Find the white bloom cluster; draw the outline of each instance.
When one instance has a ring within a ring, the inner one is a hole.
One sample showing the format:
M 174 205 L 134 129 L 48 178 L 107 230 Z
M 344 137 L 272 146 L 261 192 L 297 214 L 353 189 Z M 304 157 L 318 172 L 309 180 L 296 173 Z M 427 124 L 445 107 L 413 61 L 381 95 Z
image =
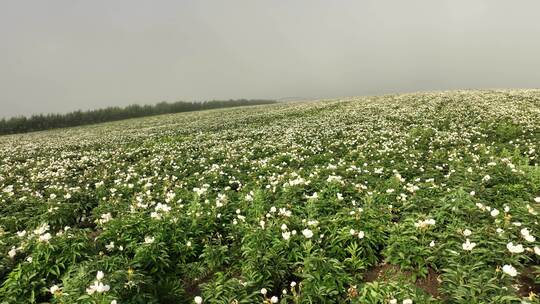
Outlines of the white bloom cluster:
M 509 275 L 509 276 L 513 277 L 517 276 L 518 272 L 517 271 L 513 266 L 509 265 L 504 265 L 502 268 L 503 272 Z
M 98 223 L 103 225 L 104 224 L 108 222 L 114 218 L 112 217 L 111 213 L 104 213 L 106 214 L 102 214 L 100 219 L 98 219 Z
M 524 228 L 520 230 L 520 232 L 523 238 L 528 242 L 535 242 L 536 239 L 535 238 L 531 233 L 529 229 L 525 228 Z
M 313 231 L 309 229 L 305 228 L 307 229 L 302 230 L 302 233 L 305 238 L 309 239 L 313 237 Z
M 353 236 L 357 236 L 359 239 L 363 239 L 365 236 L 365 232 L 363 231 L 357 231 L 354 229 L 350 229 L 349 233 Z
M 144 240 L 145 245 L 146 244 L 150 244 L 154 243 L 155 239 L 155 237 L 151 236 L 146 236 Z
M 513 242 L 509 242 L 511 243 L 508 243 L 506 247 L 507 247 L 508 251 L 510 251 L 512 253 L 520 253 L 524 252 L 524 248 L 523 245 L 519 244 L 514 245 Z
M 43 224 L 37 228 L 33 231 L 34 235 L 36 235 L 37 236 L 39 241 L 42 242 L 48 243 L 52 236 L 48 231 L 50 227 L 48 224 Z M 21 233 L 21 235 L 24 235 L 26 233 Z
M 414 223 L 414 226 L 417 228 L 427 228 L 427 227 L 435 225 L 435 223 L 436 223 L 434 219 L 428 219 L 424 220 L 419 220 L 418 222 Z
M 472 251 L 472 250 L 476 245 L 476 243 L 472 242 L 471 243 L 469 239 L 466 239 L 465 243 L 462 244 L 463 250 L 468 251 Z
M 105 284 L 101 281 L 104 277 L 104 273 L 102 271 L 98 271 L 96 275 L 96 279 L 93 283 L 93 284 L 89 286 L 86 290 L 87 294 L 91 295 L 97 292 L 98 293 L 102 293 L 106 292 L 110 290 L 110 286 Z
M 152 217 L 150 218 L 158 219 L 158 220 L 162 218 L 163 214 L 170 212 L 171 208 L 171 207 L 166 204 L 158 203 L 154 208 L 155 211 L 151 212 L 150 216 Z

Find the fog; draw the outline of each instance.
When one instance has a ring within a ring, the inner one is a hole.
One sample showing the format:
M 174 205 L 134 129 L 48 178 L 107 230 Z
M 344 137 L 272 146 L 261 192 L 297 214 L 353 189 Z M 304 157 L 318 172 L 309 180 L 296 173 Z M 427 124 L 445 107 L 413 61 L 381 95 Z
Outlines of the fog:
M 162 101 L 244 98 L 317 98 L 463 88 L 527 88 L 540 87 L 540 1 L 452 0 L 401 0 L 346 1 L 310 0 L 146 1 L 126 0 L 104 1 L 61 0 L 49 1 L 2 1 L 0 7 L 0 117 L 38 113 L 60 112 L 136 103 L 154 103 Z

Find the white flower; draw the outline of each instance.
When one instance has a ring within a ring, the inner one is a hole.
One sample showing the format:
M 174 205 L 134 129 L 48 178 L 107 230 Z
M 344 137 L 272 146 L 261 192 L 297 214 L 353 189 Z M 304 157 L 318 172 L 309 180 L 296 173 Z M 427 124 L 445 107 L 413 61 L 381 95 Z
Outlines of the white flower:
M 496 232 L 500 234 L 504 232 L 504 230 L 500 228 L 498 228 L 497 227 Z
M 430 225 L 435 225 L 435 223 L 436 223 L 434 219 L 428 219 L 426 220 L 420 220 L 413 225 L 418 228 L 425 228 L 429 226 Z
M 16 254 L 16 250 L 15 246 L 12 246 L 11 250 L 8 253 L 8 255 L 10 258 L 14 258 Z
M 493 209 L 490 214 L 491 214 L 492 217 L 494 217 L 498 216 L 500 212 L 498 211 L 500 210 L 494 209 Z
M 47 224 L 42 224 L 41 226 L 34 230 L 34 234 L 39 235 L 43 234 L 44 233 L 49 230 L 49 225 Z
M 309 239 L 309 238 L 313 237 L 313 232 L 309 229 L 306 229 L 302 230 L 302 233 L 304 236 L 305 237 Z
M 194 299 L 194 302 L 197 304 L 202 304 L 203 302 L 203 301 L 202 297 L 198 296 L 197 295 Z
M 531 235 L 529 230 L 526 228 L 522 228 L 520 232 L 521 234 L 524 238 L 526 240 L 529 242 L 533 242 L 535 241 L 535 237 Z
M 308 226 L 312 226 L 316 227 L 319 223 L 317 220 L 310 220 L 307 222 Z
M 358 233 L 358 237 L 359 239 L 363 239 L 365 235 L 364 231 L 359 231 Z
M 351 235 L 355 235 L 356 233 L 356 231 L 354 229 L 350 229 L 350 233 Z
M 470 236 L 472 234 L 471 230 L 467 229 L 466 228 L 463 232 L 463 235 L 466 237 Z
M 152 244 L 155 240 L 155 238 L 150 236 L 146 236 L 144 242 L 147 244 Z
M 411 299 L 406 299 L 401 303 L 406 304 L 413 304 L 413 300 Z
M 21 238 L 25 236 L 26 234 L 26 230 L 22 230 L 24 231 L 19 231 L 17 232 L 17 236 Z
M 540 203 L 540 197 L 536 197 L 534 200 L 536 203 Z
M 279 208 L 279 215 L 286 216 L 284 217 L 289 217 L 293 214 L 292 213 L 291 211 L 286 209 L 287 208 Z
M 503 272 L 513 277 L 515 277 L 517 275 L 517 271 L 513 266 L 509 265 L 504 265 L 502 268 Z
M 430 247 L 434 247 L 435 246 L 435 242 L 432 240 L 429 245 Z
M 296 286 L 296 282 L 294 281 L 293 280 L 290 284 L 290 286 L 294 288 Z
M 98 271 L 96 275 L 96 279 L 99 281 L 103 279 L 104 275 L 105 274 L 101 271 Z
M 161 212 L 168 213 L 171 209 L 171 207 L 166 204 L 158 203 L 155 208 L 156 213 L 157 212 Z
M 470 251 L 476 246 L 476 243 L 472 242 L 472 244 L 469 239 L 466 239 L 466 242 L 462 244 L 463 250 Z
M 282 232 L 282 236 L 284 240 L 289 240 L 291 235 L 291 233 L 289 232 Z
M 535 254 L 540 256 L 540 248 L 537 246 L 535 246 L 534 249 Z
M 51 238 L 52 237 L 50 233 L 49 234 L 48 232 L 44 234 L 39 236 L 39 241 L 46 242 L 48 242 Z
M 207 192 L 208 189 L 203 187 L 203 188 L 194 187 L 193 190 L 198 196 L 200 196 L 206 192 Z
M 86 289 L 86 292 L 90 295 L 91 295 L 95 292 L 102 293 L 107 291 L 111 288 L 109 287 L 111 286 L 103 284 L 101 281 L 103 279 L 104 275 L 105 274 L 101 271 L 98 271 L 96 275 L 96 281 L 94 281 L 93 285 Z
M 273 298 L 272 296 L 270 300 L 271 302 L 272 303 L 278 303 L 278 299 L 277 296 L 273 296 Z
M 512 253 L 522 253 L 524 251 L 524 247 L 520 244 L 515 245 L 511 242 L 507 244 L 507 249 Z
M 314 193 L 310 196 L 306 195 L 304 196 L 308 199 L 312 199 L 314 200 L 318 199 L 318 195 L 316 191 L 315 193 Z
M 101 282 L 97 281 L 94 281 L 93 285 L 86 289 L 86 292 L 90 295 L 91 295 L 95 292 L 99 293 L 103 293 L 109 291 L 110 287 L 109 285 L 106 285 Z
M 56 292 L 60 290 L 60 287 L 58 285 L 54 285 L 52 286 L 51 286 L 49 290 L 51 294 L 55 294 Z
M 112 299 L 111 304 L 117 304 L 117 300 L 113 300 Z
M 260 292 L 262 295 L 266 295 L 267 293 L 267 289 L 266 288 L 262 288 L 260 291 Z
M 389 299 L 389 304 L 397 304 L 397 299 L 391 299 L 390 301 Z
M 111 241 L 108 245 L 105 245 L 105 246 L 107 250 L 108 251 L 112 251 L 114 248 L 115 247 L 114 242 Z
M 110 287 L 109 285 L 104 285 L 104 284 L 100 282 L 97 287 L 96 290 L 99 293 L 101 293 L 109 291 Z
M 288 229 L 287 225 L 286 224 L 282 224 L 281 226 L 281 230 L 284 231 Z
M 99 218 L 98 223 L 103 224 L 107 223 L 109 221 L 113 218 L 111 214 L 112 213 L 105 213 L 107 214 L 102 214 L 100 220 Z

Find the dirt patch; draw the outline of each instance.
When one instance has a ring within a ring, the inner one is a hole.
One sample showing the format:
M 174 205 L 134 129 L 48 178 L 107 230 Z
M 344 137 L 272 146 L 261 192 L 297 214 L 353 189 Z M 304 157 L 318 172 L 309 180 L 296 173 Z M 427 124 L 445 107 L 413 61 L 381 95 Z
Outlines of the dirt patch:
M 382 264 L 384 265 L 379 265 L 374 267 L 370 269 L 365 273 L 363 277 L 365 282 L 371 282 L 376 280 L 382 277 L 386 278 L 387 273 L 394 273 L 397 271 L 399 271 L 399 267 L 397 266 L 392 265 L 388 264 Z
M 519 287 L 518 294 L 523 297 L 528 297 L 531 292 L 535 294 L 540 294 L 540 285 L 535 283 L 534 276 L 535 278 L 535 273 L 532 267 L 528 267 L 524 269 L 523 270 L 517 279 L 518 284 L 519 282 Z
M 383 281 L 387 281 L 391 279 L 400 278 L 404 278 L 409 281 L 413 274 L 409 271 L 405 271 L 401 270 L 399 266 L 387 264 L 376 266 L 367 271 L 364 275 L 364 282 L 372 282 L 378 280 Z M 428 271 L 428 275 L 424 278 L 419 278 L 414 282 L 413 282 L 416 287 L 421 289 L 433 296 L 435 298 L 440 298 L 441 295 L 439 291 L 440 284 L 439 279 L 439 274 L 434 271 L 433 269 L 429 268 Z
M 100 229 L 97 230 L 93 231 L 91 231 L 87 234 L 88 238 L 92 239 L 93 240 L 94 240 L 104 231 Z
M 439 274 L 436 273 L 433 269 L 429 268 L 428 271 L 428 275 L 424 278 L 418 278 L 415 284 L 417 287 L 422 289 L 433 296 L 435 298 L 439 298 L 440 296 L 439 288 L 440 284 L 439 279 Z
M 183 280 L 184 289 L 187 295 L 191 298 L 193 298 L 193 297 L 201 294 L 200 285 L 199 287 L 200 282 L 196 280 L 192 280 L 186 279 L 187 280 Z

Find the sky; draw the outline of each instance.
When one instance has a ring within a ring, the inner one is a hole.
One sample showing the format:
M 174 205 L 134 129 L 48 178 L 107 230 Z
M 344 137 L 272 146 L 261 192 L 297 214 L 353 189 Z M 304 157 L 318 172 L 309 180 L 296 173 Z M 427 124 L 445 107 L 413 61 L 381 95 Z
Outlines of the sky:
M 481 88 L 538 88 L 540 83 L 540 1 L 534 0 L 350 0 L 177 0 L 173 1 L 105 0 L 12 0 L 0 0 L 0 117 L 90 109 L 135 103 L 150 104 L 162 101 L 250 98 L 322 98 L 434 90 Z

